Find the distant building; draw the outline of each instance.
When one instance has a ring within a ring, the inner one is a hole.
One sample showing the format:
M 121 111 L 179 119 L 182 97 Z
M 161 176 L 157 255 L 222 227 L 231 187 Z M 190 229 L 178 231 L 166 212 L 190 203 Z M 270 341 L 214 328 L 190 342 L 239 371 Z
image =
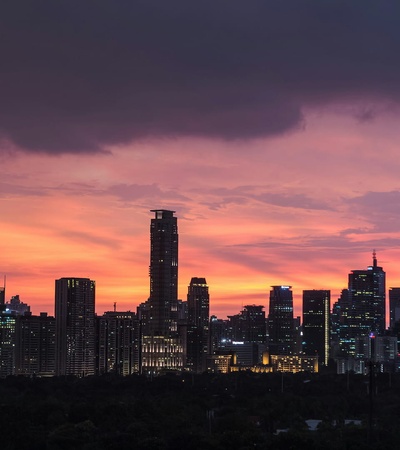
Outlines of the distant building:
M 9 312 L 0 312 L 0 378 L 15 374 L 15 351 L 14 353 L 15 346 L 16 324 L 16 315 Z
M 56 335 L 55 324 L 55 318 L 47 315 L 47 313 L 40 313 L 39 316 L 28 314 L 17 317 L 16 328 L 15 351 L 15 372 L 18 375 L 35 376 L 55 376 L 55 339 Z
M 142 330 L 141 364 L 143 373 L 156 373 L 173 370 L 181 370 L 183 366 L 183 348 L 182 341 L 179 335 L 178 325 L 178 234 L 177 219 L 174 215 L 175 211 L 163 210 L 152 210 L 155 214 L 150 225 L 150 296 L 143 311 L 141 322 Z
M 362 336 L 368 336 L 371 332 L 377 335 L 383 335 L 386 329 L 385 320 L 386 306 L 385 283 L 385 273 L 382 268 L 378 266 L 375 251 L 373 254 L 373 265 L 368 267 L 367 270 L 353 270 L 349 275 L 349 294 L 350 310 L 347 317 L 349 325 L 351 337 Z
M 229 325 L 232 331 L 231 339 L 234 341 L 239 341 L 261 343 L 266 343 L 266 321 L 264 309 L 263 305 L 246 305 L 240 313 L 232 316 L 228 316 L 229 321 Z
M 55 281 L 55 308 L 56 330 L 56 375 L 71 375 L 82 376 L 93 375 L 95 372 L 95 282 L 87 278 L 62 278 Z
M 270 292 L 270 297 L 268 321 L 269 341 L 269 350 L 271 354 L 289 354 L 293 352 L 294 342 L 293 317 L 293 295 L 291 290 L 291 286 L 272 286 L 272 290 Z
M 210 354 L 215 354 L 221 346 L 225 345 L 229 341 L 231 341 L 230 335 L 228 332 L 229 325 L 227 320 L 222 319 L 218 319 L 214 314 L 210 318 Z
M 19 295 L 16 295 L 11 297 L 10 301 L 5 303 L 5 306 L 6 310 L 21 316 L 25 314 L 29 314 L 30 312 L 30 306 L 27 304 L 22 302 L 20 299 Z
M 0 312 L 2 312 L 4 310 L 5 306 L 5 278 L 4 281 L 4 286 L 1 286 L 0 289 Z
M 318 355 L 320 364 L 327 366 L 328 364 L 330 345 L 330 290 L 303 290 L 303 324 L 302 328 L 303 336 L 303 352 L 307 355 Z
M 126 376 L 139 372 L 139 322 L 135 313 L 129 311 L 125 312 L 111 311 L 113 312 L 105 312 L 101 317 L 96 317 L 97 329 L 97 344 L 96 373 L 100 374 L 109 373 L 113 373 Z
M 393 287 L 389 288 L 389 320 L 390 318 L 389 326 L 392 331 L 395 327 L 395 323 L 400 321 L 400 287 Z
M 230 372 L 231 367 L 235 362 L 234 355 L 228 353 L 220 353 L 207 356 L 207 372 L 226 374 Z
M 188 288 L 187 301 L 188 312 L 186 352 L 186 365 L 188 369 L 196 373 L 203 373 L 206 369 L 206 359 L 209 352 L 209 289 L 205 278 L 201 278 L 193 277 Z
M 269 363 L 273 368 L 273 372 L 288 372 L 293 373 L 304 372 L 318 372 L 318 356 L 288 355 L 269 355 Z

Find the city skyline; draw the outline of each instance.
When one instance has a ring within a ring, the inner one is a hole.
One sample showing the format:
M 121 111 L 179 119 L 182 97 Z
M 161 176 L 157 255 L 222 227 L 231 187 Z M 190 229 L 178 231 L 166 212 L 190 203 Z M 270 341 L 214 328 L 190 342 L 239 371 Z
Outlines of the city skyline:
M 46 0 L 38 8 L 8 3 L 0 6 L 0 24 L 3 29 L 0 119 L 0 160 L 2 167 L 0 187 L 1 278 L 7 274 L 6 302 L 14 294 L 30 305 L 33 313 L 54 311 L 53 281 L 62 277 L 87 277 L 97 281 L 96 312 L 112 311 L 115 301 L 119 310 L 133 310 L 149 297 L 149 273 L 148 210 L 156 208 L 176 211 L 180 232 L 178 298 L 185 299 L 191 277 L 205 277 L 210 289 L 210 313 L 222 317 L 238 312 L 244 304 L 268 304 L 270 285 L 292 285 L 295 315 L 301 315 L 303 289 L 331 290 L 332 304 L 347 285 L 348 272 L 367 267 L 374 248 L 387 275 L 387 288 L 400 286 L 400 194 L 398 146 L 399 139 L 400 67 L 397 56 L 400 44 L 399 5 L 361 1 L 331 2 L 289 0 L 283 4 L 256 0 L 249 5 L 237 0 L 217 4 L 208 0 L 190 5 L 182 0 L 122 3 L 102 0 L 95 10 L 88 3 L 56 3 Z

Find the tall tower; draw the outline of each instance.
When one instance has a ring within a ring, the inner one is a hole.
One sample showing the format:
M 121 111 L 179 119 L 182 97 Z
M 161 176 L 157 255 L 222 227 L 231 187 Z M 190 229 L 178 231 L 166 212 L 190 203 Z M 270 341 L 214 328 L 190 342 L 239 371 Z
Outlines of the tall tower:
M 319 362 L 327 367 L 329 357 L 330 339 L 330 290 L 303 290 L 303 350 L 306 355 L 314 356 L 317 354 L 319 357 Z
M 293 317 L 293 294 L 291 290 L 291 286 L 272 286 L 272 290 L 270 292 L 270 297 L 268 323 L 269 333 L 269 350 L 271 354 L 289 354 L 293 352 L 294 342 Z
M 342 319 L 340 334 L 340 342 L 341 350 L 346 354 L 350 356 L 357 356 L 356 339 L 365 337 L 372 333 L 376 336 L 382 336 L 385 331 L 386 303 L 385 286 L 385 273 L 382 268 L 377 265 L 377 260 L 375 250 L 373 253 L 373 262 L 372 266 L 368 266 L 366 270 L 352 270 L 348 277 L 348 310 L 346 314 Z
M 56 375 L 75 375 L 80 376 L 93 375 L 95 372 L 95 282 L 87 278 L 62 278 L 55 281 L 55 307 L 56 329 Z
M 0 287 L 0 312 L 4 310 L 5 308 L 5 296 L 6 282 L 6 278 L 4 275 L 4 285 Z
M 358 336 L 364 336 L 372 332 L 378 335 L 383 335 L 385 331 L 386 298 L 385 293 L 385 273 L 382 268 L 377 265 L 377 260 L 375 250 L 373 253 L 373 265 L 364 270 L 353 270 L 349 275 L 349 294 L 352 311 L 350 318 L 350 325 Z
M 187 300 L 188 306 L 187 346 L 187 367 L 194 372 L 200 373 L 206 370 L 206 358 L 209 353 L 209 290 L 205 278 L 192 278 L 188 290 Z
M 151 220 L 150 231 L 150 296 L 146 306 L 146 319 L 142 325 L 142 370 L 152 372 L 181 369 L 183 364 L 183 352 L 177 329 L 178 310 L 177 306 L 178 268 L 178 236 L 177 219 L 174 215 L 175 211 L 165 210 L 150 210 L 156 214 Z
M 177 330 L 176 309 L 176 305 L 178 294 L 177 288 L 178 284 L 178 236 L 177 219 L 174 215 L 175 211 L 163 210 L 152 210 L 155 214 L 155 218 L 151 219 L 150 234 L 150 296 L 149 300 L 152 311 L 150 323 L 150 327 L 152 334 L 165 336 Z
M 96 318 L 97 326 L 97 364 L 96 371 L 100 374 L 109 373 L 116 373 L 120 375 L 130 375 L 139 371 L 139 327 L 137 317 L 135 313 L 129 311 L 125 312 L 109 311 Z
M 389 292 L 389 310 L 390 308 L 389 325 L 391 330 L 394 330 L 396 322 L 400 322 L 400 287 L 390 287 Z

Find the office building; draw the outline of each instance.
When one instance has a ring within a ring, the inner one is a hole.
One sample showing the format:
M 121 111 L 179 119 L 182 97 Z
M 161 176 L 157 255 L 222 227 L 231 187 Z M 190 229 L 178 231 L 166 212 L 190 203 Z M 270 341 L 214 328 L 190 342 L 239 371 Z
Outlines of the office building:
M 175 211 L 163 210 L 152 210 L 155 214 L 150 226 L 150 296 L 144 309 L 144 318 L 142 318 L 142 341 L 141 364 L 143 373 L 161 372 L 172 370 L 181 370 L 183 366 L 183 348 L 178 329 L 178 234 L 177 219 L 174 215 Z
M 385 291 L 385 273 L 382 268 L 377 265 L 376 253 L 374 251 L 373 256 L 373 265 L 368 267 L 367 270 L 353 270 L 349 275 L 349 298 L 351 306 L 351 311 L 348 316 L 350 321 L 350 326 L 353 331 L 355 336 L 362 336 L 370 334 L 372 332 L 376 335 L 383 335 L 385 331 L 386 296 Z
M 21 301 L 19 295 L 15 295 L 11 297 L 10 301 L 5 303 L 5 309 L 16 314 L 17 315 L 22 316 L 30 313 L 30 306 L 27 304 Z
M 62 278 L 55 281 L 55 308 L 56 330 L 56 375 L 73 375 L 80 376 L 93 375 L 95 372 L 95 282 L 87 278 Z
M 16 323 L 16 315 L 8 312 L 0 312 L 0 379 L 10 375 L 15 375 L 15 350 L 14 352 L 15 345 Z
M 0 312 L 4 310 L 5 308 L 5 291 L 6 287 L 5 286 L 6 282 L 6 278 L 4 276 L 4 285 L 0 287 Z
M 229 322 L 229 326 L 231 329 L 231 340 L 236 341 L 245 342 L 266 343 L 266 320 L 264 308 L 262 305 L 246 305 L 240 313 L 232 316 L 228 316 Z
M 16 328 L 15 351 L 15 372 L 18 375 L 35 376 L 55 376 L 55 339 L 56 335 L 55 324 L 55 318 L 47 315 L 47 313 L 40 313 L 39 316 L 29 314 L 17 316 Z
M 270 297 L 268 321 L 269 343 L 268 343 L 270 354 L 283 355 L 293 353 L 294 343 L 293 316 L 293 294 L 291 290 L 291 286 L 272 286 L 272 290 L 270 292 Z
M 187 303 L 188 311 L 186 353 L 186 367 L 190 370 L 196 373 L 203 373 L 206 369 L 206 359 L 209 352 L 209 289 L 205 278 L 196 278 L 191 279 L 190 285 L 188 286 Z
M 394 330 L 396 322 L 400 322 L 400 287 L 390 287 L 389 290 L 389 326 L 391 330 Z
M 129 311 L 125 312 L 109 311 L 96 318 L 97 326 L 97 344 L 96 373 L 100 374 L 109 373 L 113 373 L 126 376 L 139 372 L 139 323 L 136 314 Z
M 303 290 L 303 323 L 302 327 L 303 341 L 303 352 L 307 355 L 313 356 L 318 355 L 320 364 L 327 366 L 328 364 L 330 344 L 330 290 Z

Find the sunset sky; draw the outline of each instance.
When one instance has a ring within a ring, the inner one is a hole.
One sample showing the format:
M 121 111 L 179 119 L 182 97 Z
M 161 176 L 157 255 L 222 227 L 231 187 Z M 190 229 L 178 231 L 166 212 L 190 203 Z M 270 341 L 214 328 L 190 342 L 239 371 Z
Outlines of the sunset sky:
M 387 287 L 400 286 L 400 26 L 400 3 L 396 1 L 244 0 L 149 0 L 137 1 L 108 0 L 10 1 L 0 3 L 0 147 L 1 253 L 0 276 L 7 275 L 7 299 L 16 294 L 36 312 L 54 312 L 54 280 L 63 276 L 87 277 L 96 280 L 96 309 L 99 314 L 117 304 L 117 310 L 133 310 L 149 296 L 149 233 L 151 209 L 175 209 L 179 228 L 179 297 L 185 300 L 191 276 L 205 277 L 210 287 L 211 313 L 221 317 L 238 312 L 246 303 L 268 305 L 270 285 L 291 285 L 295 296 L 295 313 L 300 315 L 302 289 L 332 289 L 332 304 L 346 285 L 349 271 L 371 265 L 373 248 L 387 275 Z

